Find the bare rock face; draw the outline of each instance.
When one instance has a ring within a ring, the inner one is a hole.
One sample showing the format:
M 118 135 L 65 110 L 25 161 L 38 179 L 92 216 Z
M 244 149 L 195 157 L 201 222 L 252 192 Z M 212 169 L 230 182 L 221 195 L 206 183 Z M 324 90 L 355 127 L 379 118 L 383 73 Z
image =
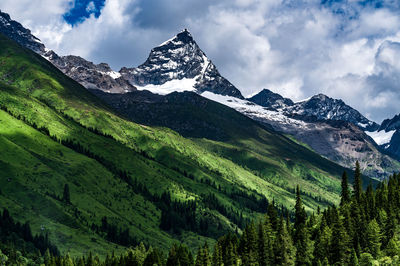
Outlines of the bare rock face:
M 19 23 L 11 19 L 8 14 L 0 11 L 0 32 L 20 44 L 20 45 L 32 50 L 37 53 L 41 54 L 45 52 L 45 46 L 39 39 L 32 35 L 30 30 L 25 28 Z
M 381 148 L 387 153 L 400 160 L 400 114 L 393 116 L 393 118 L 389 119 L 385 119 L 382 123 L 380 127 L 377 131 L 378 135 L 384 134 L 389 136 L 386 141 L 381 143 Z
M 186 29 L 173 38 L 165 42 L 159 46 L 152 49 L 148 58 L 144 63 L 136 68 L 122 68 L 120 72 L 124 78 L 128 80 L 133 84 L 139 86 L 144 86 L 149 84 L 160 85 L 172 80 L 194 79 L 194 86 L 198 93 L 209 91 L 218 94 L 231 96 L 243 99 L 243 97 L 239 90 L 226 79 L 222 77 L 213 63 L 207 57 L 194 40 L 191 34 Z
M 359 127 L 351 123 L 343 121 L 320 121 L 296 123 L 286 123 L 289 121 L 276 121 L 258 117 L 253 118 L 272 127 L 276 130 L 293 136 L 298 140 L 306 144 L 315 151 L 321 155 L 345 167 L 352 168 L 358 160 L 364 174 L 374 178 L 382 179 L 386 178 L 389 174 L 396 172 L 400 164 L 398 161 L 382 152 L 379 146 Z
M 89 89 L 97 89 L 111 93 L 124 93 L 137 90 L 137 89 L 121 76 L 118 72 L 113 71 L 106 63 L 95 64 L 80 57 L 71 55 L 59 57 L 54 51 L 49 51 L 42 55 L 51 62 L 65 74 Z
M 248 100 L 259 105 L 267 108 L 270 110 L 276 110 L 286 108 L 294 105 L 294 102 L 290 99 L 282 97 L 279 93 L 275 93 L 267 89 L 264 89 L 258 93 L 250 98 L 246 99 Z
M 123 93 L 136 90 L 136 88 L 126 80 L 122 78 L 118 72 L 112 71 L 110 67 L 105 63 L 95 64 L 77 56 L 58 56 L 53 50 L 48 50 L 40 40 L 31 34 L 30 30 L 26 29 L 19 23 L 11 19 L 9 15 L 0 11 L 0 32 L 20 44 L 20 45 L 32 50 L 47 59 L 68 76 L 78 82 L 86 88 L 97 89 L 107 92 L 116 93 Z

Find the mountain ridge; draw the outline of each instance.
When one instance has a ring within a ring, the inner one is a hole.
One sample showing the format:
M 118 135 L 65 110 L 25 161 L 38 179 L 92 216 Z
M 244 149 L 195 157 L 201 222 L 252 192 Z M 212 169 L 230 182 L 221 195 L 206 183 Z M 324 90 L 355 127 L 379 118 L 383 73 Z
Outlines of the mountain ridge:
M 209 94 L 232 97 L 239 100 L 244 100 L 239 90 L 219 74 L 215 66 L 198 46 L 190 33 L 186 29 L 169 40 L 152 49 L 148 58 L 143 64 L 136 68 L 122 68 L 120 72 L 112 71 L 107 64 L 101 63 L 97 65 L 77 56 L 59 56 L 52 51 L 38 52 L 51 62 L 63 72 L 89 89 L 97 89 L 110 93 L 127 93 L 138 90 L 148 90 L 154 93 L 163 95 L 176 91 L 194 91 L 203 96 L 209 96 L 218 102 L 218 98 Z M 372 169 L 366 159 L 373 155 L 374 164 L 381 174 L 389 166 L 389 170 L 397 163 L 388 158 L 384 157 L 384 147 L 374 144 L 374 134 L 365 135 L 362 131 L 353 132 L 352 126 L 335 122 L 342 120 L 352 123 L 367 133 L 377 129 L 379 125 L 363 116 L 356 110 L 347 105 L 341 100 L 334 99 L 322 94 L 316 95 L 305 101 L 295 103 L 289 99 L 267 90 L 263 90 L 249 99 L 261 104 L 248 112 L 251 101 L 247 102 L 245 107 L 232 105 L 236 100 L 227 103 L 223 98 L 222 103 L 231 107 L 256 120 L 281 132 L 293 135 L 313 148 L 318 152 L 326 157 L 347 167 L 353 167 L 355 160 L 366 160 L 362 164 L 363 170 L 373 175 L 377 173 Z M 305 138 L 306 132 L 314 134 L 315 139 Z M 25 34 L 33 43 L 37 43 L 36 39 Z M 340 129 L 353 133 L 341 134 Z M 270 113 L 266 113 L 263 108 L 269 109 Z M 332 137 L 326 138 L 323 133 Z M 362 139 L 362 143 L 358 143 L 358 139 Z M 0 25 L 0 31 L 4 28 Z M 4 18 L 10 20 L 9 16 Z M 325 147 L 320 144 L 324 143 Z

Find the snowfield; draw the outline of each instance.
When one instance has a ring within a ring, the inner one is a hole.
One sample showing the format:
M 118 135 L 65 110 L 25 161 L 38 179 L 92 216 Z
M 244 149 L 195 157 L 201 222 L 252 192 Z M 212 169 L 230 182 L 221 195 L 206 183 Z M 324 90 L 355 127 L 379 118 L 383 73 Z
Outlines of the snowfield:
M 396 131 L 397 130 L 394 130 L 386 132 L 383 130 L 379 131 L 377 131 L 371 132 L 365 131 L 365 133 L 371 137 L 378 145 L 382 145 L 386 144 L 390 142 L 393 135 Z

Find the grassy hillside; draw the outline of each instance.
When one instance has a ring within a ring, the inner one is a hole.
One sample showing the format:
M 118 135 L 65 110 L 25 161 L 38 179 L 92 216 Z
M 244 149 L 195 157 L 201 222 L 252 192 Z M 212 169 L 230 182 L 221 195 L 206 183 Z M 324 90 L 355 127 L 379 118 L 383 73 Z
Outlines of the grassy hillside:
M 124 120 L 84 88 L 64 75 L 43 58 L 0 35 L 0 191 L 0 205 L 8 208 L 12 215 L 22 222 L 31 221 L 33 233 L 48 233 L 52 242 L 63 252 L 69 251 L 73 256 L 91 251 L 103 255 L 113 249 L 122 250 L 124 244 L 120 241 L 124 232 L 129 228 L 130 243 L 142 241 L 161 247 L 168 247 L 176 240 L 183 241 L 193 248 L 229 231 L 238 231 L 250 219 L 257 219 L 266 208 L 266 198 L 291 209 L 295 203 L 292 190 L 298 182 L 305 192 L 313 194 L 304 198 L 305 206 L 310 210 L 338 201 L 339 183 L 338 176 L 342 169 L 283 136 L 266 130 L 251 122 L 252 127 L 225 141 L 185 138 L 170 129 L 143 125 Z M 71 205 L 62 199 L 65 184 L 69 185 L 71 196 Z M 231 123 L 235 123 L 238 118 L 249 124 L 248 119 L 235 114 Z M 103 217 L 107 217 L 108 229 L 101 229 Z M 229 116 L 233 111 L 223 109 Z

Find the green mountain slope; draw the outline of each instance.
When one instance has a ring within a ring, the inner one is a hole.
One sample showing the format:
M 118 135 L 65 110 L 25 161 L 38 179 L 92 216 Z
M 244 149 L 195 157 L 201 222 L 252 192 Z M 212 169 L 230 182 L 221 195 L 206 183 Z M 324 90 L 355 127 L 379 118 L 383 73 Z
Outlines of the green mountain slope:
M 284 137 L 261 127 L 251 121 L 251 128 L 239 132 L 235 139 L 223 141 L 185 138 L 170 129 L 143 125 L 123 119 L 84 88 L 64 75 L 43 58 L 0 35 L 0 176 L 0 205 L 9 209 L 13 216 L 22 222 L 31 221 L 33 233 L 48 233 L 52 242 L 63 252 L 69 251 L 73 256 L 92 250 L 102 255 L 116 248 L 120 250 L 126 245 L 141 241 L 160 247 L 169 247 L 173 241 L 181 240 L 193 248 L 203 243 L 230 231 L 240 230 L 249 219 L 257 219 L 266 208 L 266 198 L 291 209 L 294 204 L 292 190 L 298 182 L 310 196 L 303 198 L 308 210 L 338 201 L 339 183 L 338 176 L 343 169 Z M 219 105 L 214 105 L 218 110 L 233 117 L 225 123 L 237 123 L 236 119 L 250 124 L 249 119 Z M 71 205 L 62 200 L 65 183 L 70 187 Z M 109 226 L 103 226 L 105 216 Z

